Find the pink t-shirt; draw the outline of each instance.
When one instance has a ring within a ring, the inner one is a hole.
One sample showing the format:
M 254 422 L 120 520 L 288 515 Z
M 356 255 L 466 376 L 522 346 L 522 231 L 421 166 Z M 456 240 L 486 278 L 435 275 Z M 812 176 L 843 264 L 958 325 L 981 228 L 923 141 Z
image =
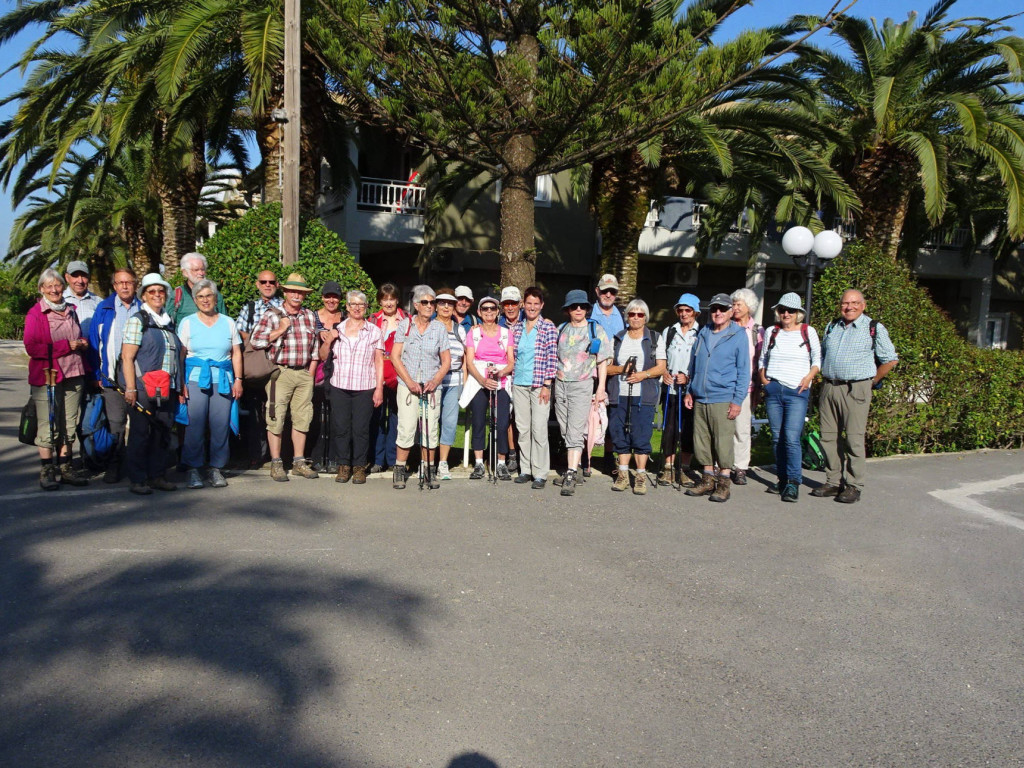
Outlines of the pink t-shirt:
M 484 333 L 481 326 L 475 326 L 468 332 L 466 340 L 466 348 L 474 350 L 474 360 L 493 364 L 500 369 L 508 366 L 507 351 L 510 341 L 507 329 L 499 328 L 494 336 L 489 336 Z M 507 377 L 503 377 L 501 384 L 504 386 Z M 476 343 L 479 337 L 479 344 Z

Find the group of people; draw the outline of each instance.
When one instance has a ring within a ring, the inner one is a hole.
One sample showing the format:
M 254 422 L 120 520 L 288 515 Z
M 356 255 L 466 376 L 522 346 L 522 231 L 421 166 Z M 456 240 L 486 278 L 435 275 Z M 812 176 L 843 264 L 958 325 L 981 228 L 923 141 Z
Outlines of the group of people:
M 421 485 L 433 489 L 452 477 L 448 462 L 462 409 L 470 413 L 473 480 L 513 481 L 543 490 L 552 469 L 548 425 L 552 405 L 565 449 L 567 469 L 553 481 L 569 497 L 589 471 L 594 435 L 606 423 L 614 462 L 612 490 L 646 494 L 652 477 L 648 469 L 656 412 L 662 406 L 662 468 L 654 481 L 721 503 L 729 499 L 731 485 L 746 485 L 750 459 L 751 414 L 759 396 L 764 398 L 776 458 L 777 480 L 768 490 L 796 502 L 801 484 L 801 439 L 812 384 L 821 373 L 820 429 L 828 467 L 825 484 L 811 494 L 855 503 L 863 487 L 864 435 L 872 388 L 897 362 L 886 328 L 864 315 L 864 296 L 852 289 L 844 294 L 838 320 L 829 324 L 821 338 L 806 322 L 800 296 L 789 292 L 774 306 L 775 324 L 765 330 L 754 322 L 759 299 L 749 288 L 715 295 L 703 307 L 695 294 L 683 293 L 674 306 L 676 321 L 660 333 L 649 326 L 650 308 L 638 297 L 619 310 L 617 278 L 602 275 L 593 301 L 584 289 L 567 292 L 558 324 L 545 316 L 542 290 L 511 287 L 476 300 L 470 288 L 414 287 L 408 313 L 394 284 L 381 285 L 372 316 L 367 295 L 329 281 L 322 286 L 323 308 L 316 312 L 302 305 L 314 289 L 296 272 L 281 281 L 268 269 L 256 278 L 256 297 L 231 319 L 199 253 L 182 258 L 185 286 L 172 290 L 159 274 L 147 274 L 139 284 L 129 268 L 113 273 L 113 294 L 102 301 L 88 292 L 88 266 L 73 261 L 64 277 L 50 268 L 39 277 L 40 300 L 27 314 L 25 344 L 30 356 L 29 378 L 39 423 L 40 485 L 47 490 L 88 482 L 69 461 L 83 392 L 100 392 L 116 446 L 103 480 L 116 483 L 125 472 L 135 494 L 176 488 L 165 474 L 179 460 L 189 488 L 224 487 L 230 432 L 247 429 L 260 463 L 266 446 L 273 481 L 316 477 L 327 468 L 339 483 L 365 483 L 368 473 L 391 468 L 394 489 L 406 488 L 410 452 L 419 444 Z M 327 423 L 324 461 L 314 462 L 307 450 L 310 428 L 318 416 Z M 53 402 L 59 401 L 62 439 L 54 444 Z M 288 471 L 281 453 L 288 424 L 293 458 Z M 701 472 L 687 474 L 694 458 Z M 255 418 L 240 424 L 240 411 Z

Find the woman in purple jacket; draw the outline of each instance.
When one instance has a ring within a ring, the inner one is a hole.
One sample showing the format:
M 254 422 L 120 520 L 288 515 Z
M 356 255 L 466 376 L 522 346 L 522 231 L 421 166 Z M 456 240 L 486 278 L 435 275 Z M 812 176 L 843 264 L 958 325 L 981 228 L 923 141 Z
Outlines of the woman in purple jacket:
M 29 357 L 29 385 L 37 416 L 38 427 L 35 440 L 41 462 L 40 485 L 44 490 L 56 490 L 60 483 L 79 486 L 89 483 L 72 468 L 72 447 L 78 424 L 78 417 L 87 369 L 85 353 L 89 345 L 82 333 L 74 306 L 64 299 L 65 280 L 55 269 L 46 269 L 41 274 L 37 286 L 42 298 L 27 312 L 23 342 Z M 59 474 L 52 457 L 55 448 L 60 458 Z

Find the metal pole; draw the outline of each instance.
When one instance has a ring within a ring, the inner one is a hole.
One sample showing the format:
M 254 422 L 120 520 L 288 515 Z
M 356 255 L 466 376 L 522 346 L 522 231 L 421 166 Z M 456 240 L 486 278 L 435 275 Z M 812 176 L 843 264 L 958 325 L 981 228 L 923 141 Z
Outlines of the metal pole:
M 298 262 L 299 228 L 299 166 L 301 123 L 300 68 L 301 36 L 300 28 L 301 10 L 301 0 L 284 0 L 284 105 L 287 121 L 284 125 L 284 147 L 281 234 L 281 258 L 284 266 Z
M 808 254 L 807 273 L 807 284 L 805 301 L 806 311 L 806 316 L 804 322 L 809 325 L 811 322 L 811 312 L 812 292 L 815 273 L 816 257 L 814 253 Z

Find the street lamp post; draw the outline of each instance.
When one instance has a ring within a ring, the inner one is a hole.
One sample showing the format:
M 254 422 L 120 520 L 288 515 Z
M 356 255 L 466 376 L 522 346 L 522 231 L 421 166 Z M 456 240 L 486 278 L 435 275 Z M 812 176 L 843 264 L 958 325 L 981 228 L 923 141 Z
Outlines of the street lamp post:
M 834 231 L 825 230 L 815 235 L 807 227 L 795 226 L 786 231 L 782 239 L 782 246 L 787 255 L 791 256 L 796 265 L 806 269 L 807 281 L 805 302 L 806 308 L 806 322 L 810 324 L 811 318 L 812 296 L 813 284 L 816 270 L 822 269 L 841 252 L 843 245 L 842 237 Z

